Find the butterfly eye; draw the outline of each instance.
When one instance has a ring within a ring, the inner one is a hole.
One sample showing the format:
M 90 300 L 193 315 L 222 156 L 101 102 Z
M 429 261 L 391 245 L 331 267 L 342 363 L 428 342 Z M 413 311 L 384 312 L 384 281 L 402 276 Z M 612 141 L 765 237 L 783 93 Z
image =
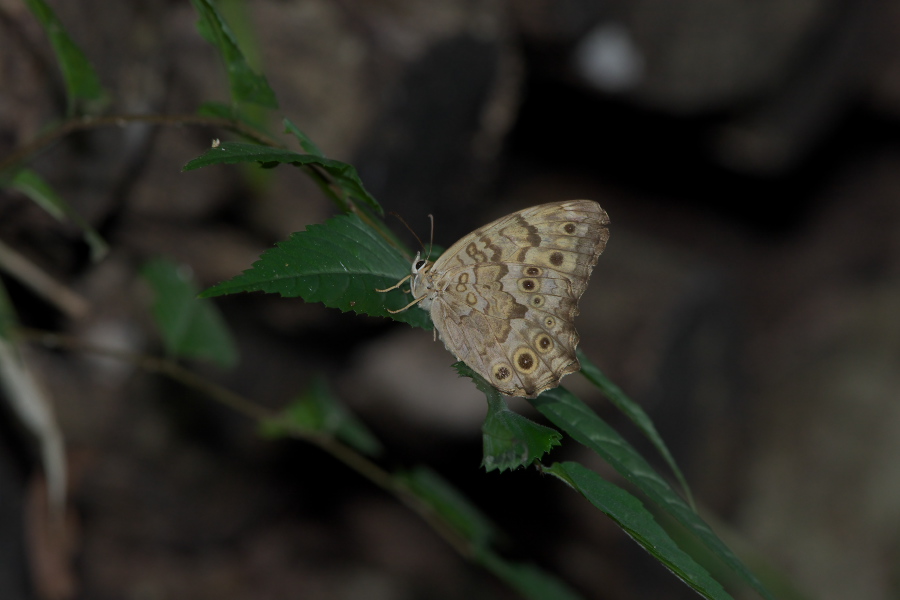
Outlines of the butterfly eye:
M 414 267 L 415 271 L 419 271 L 426 263 L 426 261 L 424 260 L 418 260 L 417 262 L 416 260 Z

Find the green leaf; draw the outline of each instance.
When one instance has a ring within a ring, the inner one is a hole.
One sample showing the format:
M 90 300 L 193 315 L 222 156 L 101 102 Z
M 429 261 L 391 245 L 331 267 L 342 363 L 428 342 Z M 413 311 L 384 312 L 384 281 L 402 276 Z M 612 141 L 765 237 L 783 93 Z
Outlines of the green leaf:
M 265 166 L 272 166 L 284 163 L 300 166 L 317 167 L 325 171 L 343 191 L 346 196 L 355 202 L 367 205 L 380 215 L 384 212 L 378 203 L 365 188 L 354 167 L 346 163 L 316 155 L 299 153 L 289 150 L 260 145 L 236 142 L 224 142 L 217 147 L 207 149 L 203 155 L 188 162 L 182 169 L 187 171 L 215 164 L 233 164 L 245 162 L 258 162 Z
M 221 366 L 228 367 L 236 362 L 237 352 L 226 325 L 213 304 L 197 298 L 197 288 L 194 284 L 189 269 L 164 259 L 156 259 L 146 264 L 141 272 L 154 291 L 153 314 L 161 333 L 167 350 L 171 355 L 179 357 L 208 359 Z
M 276 97 L 264 76 L 255 72 L 247 62 L 234 34 L 210 0 L 191 0 L 200 17 L 197 26 L 201 35 L 217 48 L 224 62 L 228 75 L 232 99 L 237 103 L 246 102 L 269 108 L 278 108 Z
M 377 438 L 334 397 L 322 378 L 316 378 L 308 390 L 284 409 L 281 413 L 261 423 L 263 434 L 271 438 L 285 437 L 297 430 L 330 434 L 362 453 L 371 456 L 378 456 L 383 449 Z
M 312 140 L 301 130 L 289 120 L 286 117 L 284 120 L 285 132 L 293 134 L 298 140 L 303 150 L 309 154 L 324 157 L 324 154 Z
M 501 393 L 462 361 L 453 364 L 459 375 L 471 378 L 479 390 L 485 393 L 488 405 L 488 411 L 482 427 L 483 439 L 483 458 L 482 465 L 487 472 L 495 470 L 503 471 L 530 465 L 538 460 L 553 447 L 560 444 L 561 434 L 553 429 L 533 422 L 509 409 Z
M 398 473 L 396 479 L 424 502 L 454 530 L 472 545 L 472 558 L 526 598 L 534 600 L 578 600 L 579 596 L 562 582 L 533 565 L 511 562 L 497 555 L 490 547 L 498 537 L 498 531 L 491 521 L 473 505 L 457 490 L 435 472 L 423 467 L 418 467 L 410 471 Z
M 711 551 L 759 592 L 764 598 L 773 599 L 772 595 L 752 572 L 745 566 L 696 513 L 653 469 L 633 447 L 593 411 L 571 393 L 560 387 L 543 393 L 529 402 L 553 423 L 576 440 L 596 452 L 659 507 L 668 513 L 692 533 Z
M 49 184 L 33 171 L 26 169 L 20 169 L 13 177 L 10 182 L 11 187 L 23 193 L 57 220 L 62 221 L 67 217 L 81 229 L 85 242 L 90 246 L 92 261 L 97 262 L 103 258 L 108 251 L 108 246 L 99 233 L 84 220 L 76 211 L 55 192 Z
M 493 470 L 501 471 L 527 466 L 541 459 L 551 448 L 560 444 L 561 434 L 553 429 L 533 422 L 517 413 L 510 411 L 504 399 L 498 395 L 496 399 L 488 396 L 488 413 L 482 426 L 483 438 L 483 458 L 482 465 L 488 473 Z
M 356 215 L 340 215 L 321 224 L 310 225 L 304 232 L 297 232 L 264 253 L 252 267 L 241 274 L 204 291 L 200 297 L 209 297 L 240 292 L 260 291 L 279 294 L 285 297 L 300 297 L 309 302 L 321 302 L 330 307 L 375 316 L 387 317 L 426 329 L 433 327 L 427 312 L 415 306 L 396 314 L 387 313 L 387 308 L 398 309 L 408 304 L 411 298 L 399 289 L 384 293 L 374 291 L 392 286 L 409 273 L 409 261 Z
M 557 578 L 543 571 L 535 565 L 510 561 L 500 557 L 486 547 L 475 553 L 475 560 L 525 598 L 531 600 L 578 600 L 582 597 Z
M 466 540 L 478 548 L 487 547 L 497 536 L 497 531 L 493 523 L 461 494 L 458 490 L 432 470 L 420 466 L 408 471 L 396 473 L 395 477 L 399 484 L 403 485 L 432 508 L 438 515 Z
M 654 446 L 669 466 L 685 494 L 689 504 L 694 508 L 694 501 L 687 481 L 660 435 L 651 420 L 642 407 L 627 396 L 623 391 L 604 375 L 598 367 L 588 359 L 581 349 L 577 349 L 577 357 L 581 365 L 581 374 L 601 390 L 606 397 L 637 426 L 644 435 Z
M 638 499 L 578 463 L 556 463 L 543 471 L 558 477 L 570 485 L 601 511 L 612 519 L 629 535 L 659 561 L 687 584 L 705 597 L 716 600 L 727 600 L 731 597 L 709 573 L 690 556 L 680 549 L 667 533 L 654 519 Z
M 349 207 L 346 198 L 354 197 L 354 188 L 350 187 L 338 180 L 333 181 L 317 172 L 312 167 L 306 166 L 307 172 L 323 193 L 344 212 L 348 212 Z M 289 120 L 284 118 L 285 133 L 295 135 L 305 153 L 324 158 L 324 154 L 308 136 Z M 386 228 L 382 228 L 382 232 L 393 237 Z M 360 188 L 363 184 L 356 176 Z M 383 214 L 379 206 L 377 214 Z M 368 197 L 368 192 L 362 190 Z
M 55 53 L 66 84 L 69 114 L 74 114 L 79 103 L 86 101 L 98 101 L 103 99 L 104 93 L 97 74 L 81 50 L 68 35 L 61 22 L 51 8 L 42 0 L 26 0 L 26 4 L 39 21 L 45 30 Z

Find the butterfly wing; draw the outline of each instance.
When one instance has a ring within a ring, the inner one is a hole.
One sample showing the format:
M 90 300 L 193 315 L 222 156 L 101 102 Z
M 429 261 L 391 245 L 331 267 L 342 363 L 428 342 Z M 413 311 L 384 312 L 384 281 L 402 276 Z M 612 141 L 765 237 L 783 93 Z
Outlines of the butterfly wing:
M 505 394 L 532 397 L 559 384 L 560 378 L 581 368 L 574 354 L 579 338 L 573 320 L 578 313 L 578 300 L 586 288 L 591 271 L 608 239 L 608 216 L 595 201 L 574 200 L 536 206 L 501 218 L 465 236 L 436 261 L 432 270 L 435 290 L 431 310 L 432 319 L 448 349 Z

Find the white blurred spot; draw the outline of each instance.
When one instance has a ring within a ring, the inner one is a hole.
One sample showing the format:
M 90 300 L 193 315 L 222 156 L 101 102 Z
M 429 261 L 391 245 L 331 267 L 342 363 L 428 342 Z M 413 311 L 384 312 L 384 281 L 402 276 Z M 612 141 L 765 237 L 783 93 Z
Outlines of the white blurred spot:
M 633 88 L 643 77 L 645 64 L 644 59 L 635 45 L 628 31 L 623 25 L 616 23 L 606 23 L 595 28 L 584 37 L 575 49 L 573 60 L 577 72 L 590 84 L 599 89 L 610 92 L 621 92 Z

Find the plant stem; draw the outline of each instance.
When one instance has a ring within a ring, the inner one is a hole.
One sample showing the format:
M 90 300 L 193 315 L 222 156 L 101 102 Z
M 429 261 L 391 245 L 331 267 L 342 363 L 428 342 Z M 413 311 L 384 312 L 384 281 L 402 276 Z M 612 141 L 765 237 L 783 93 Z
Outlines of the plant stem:
M 199 375 L 171 360 L 128 351 L 103 347 L 84 342 L 73 336 L 38 330 L 22 328 L 16 330 L 22 339 L 51 348 L 83 352 L 124 361 L 148 372 L 158 373 L 205 395 L 211 399 L 259 423 L 275 417 L 275 413 L 224 387 Z M 291 437 L 315 445 L 394 497 L 422 518 L 428 525 L 460 554 L 469 560 L 474 554 L 473 545 L 435 511 L 427 502 L 417 495 L 401 480 L 349 446 L 329 434 L 292 427 L 288 430 Z
M 194 126 L 221 127 L 269 146 L 285 147 L 276 140 L 240 121 L 226 118 L 189 114 L 158 115 L 154 114 L 121 114 L 101 116 L 84 116 L 67 119 L 11 153 L 0 161 L 0 173 L 16 167 L 60 139 L 77 131 L 114 126 L 121 127 L 134 123 L 146 123 L 160 125 L 179 126 L 190 125 Z

